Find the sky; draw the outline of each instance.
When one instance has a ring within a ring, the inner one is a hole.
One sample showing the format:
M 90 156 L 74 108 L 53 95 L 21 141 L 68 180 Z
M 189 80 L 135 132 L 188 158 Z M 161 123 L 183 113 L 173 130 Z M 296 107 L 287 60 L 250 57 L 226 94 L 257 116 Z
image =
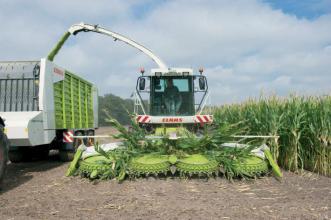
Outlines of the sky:
M 37 60 L 47 55 L 61 37 L 72 24 L 82 22 L 99 25 L 127 36 L 144 45 L 164 60 L 169 67 L 191 67 L 197 72 L 200 67 L 204 67 L 204 73 L 208 79 L 213 104 L 235 103 L 265 95 L 273 95 L 286 96 L 293 93 L 303 95 L 318 95 L 331 94 L 331 0 L 204 0 L 178 0 L 174 1 L 158 0 L 83 0 L 59 0 L 55 1 L 33 0 L 0 0 L 0 60 Z M 128 99 L 135 87 L 140 68 L 144 67 L 147 71 L 158 66 L 145 55 L 121 42 L 115 42 L 109 37 L 91 33 L 85 33 L 71 37 L 54 60 L 57 64 L 80 75 L 96 84 L 101 95 L 111 93 Z

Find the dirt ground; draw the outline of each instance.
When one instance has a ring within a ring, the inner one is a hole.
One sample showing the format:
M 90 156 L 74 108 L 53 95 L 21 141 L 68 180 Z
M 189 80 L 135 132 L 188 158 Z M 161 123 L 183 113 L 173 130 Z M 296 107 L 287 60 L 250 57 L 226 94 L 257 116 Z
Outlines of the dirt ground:
M 284 171 L 284 180 L 280 183 L 272 177 L 266 177 L 252 181 L 237 181 L 231 183 L 222 178 L 205 180 L 201 179 L 158 178 L 138 179 L 134 181 L 125 181 L 120 184 L 115 181 L 91 181 L 77 177 L 63 177 L 69 163 L 59 162 L 56 152 L 52 152 L 48 160 L 22 163 L 18 164 L 9 164 L 7 175 L 4 182 L 4 187 L 0 194 L 0 219 L 114 219 L 331 219 L 331 178 L 320 176 L 308 172 L 298 175 Z M 104 134 L 110 130 L 100 129 L 97 133 Z

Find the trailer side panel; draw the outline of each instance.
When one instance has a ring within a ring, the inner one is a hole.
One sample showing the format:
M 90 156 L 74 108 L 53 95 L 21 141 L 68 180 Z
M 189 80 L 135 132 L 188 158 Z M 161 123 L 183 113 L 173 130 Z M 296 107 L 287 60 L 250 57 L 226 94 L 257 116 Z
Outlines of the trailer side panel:
M 94 128 L 93 98 L 92 91 L 92 84 L 80 78 L 68 71 L 65 72 L 64 80 L 54 83 L 54 97 L 55 119 L 55 125 L 56 129 L 71 129 Z

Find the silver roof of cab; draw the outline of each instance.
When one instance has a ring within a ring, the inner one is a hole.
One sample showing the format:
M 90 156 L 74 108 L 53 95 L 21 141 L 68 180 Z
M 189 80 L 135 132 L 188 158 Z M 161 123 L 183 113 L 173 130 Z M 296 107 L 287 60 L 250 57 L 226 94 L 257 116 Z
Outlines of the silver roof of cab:
M 189 75 L 193 75 L 193 69 L 189 68 L 168 68 L 162 69 L 164 68 L 156 68 L 151 70 L 150 76 L 176 76 Z

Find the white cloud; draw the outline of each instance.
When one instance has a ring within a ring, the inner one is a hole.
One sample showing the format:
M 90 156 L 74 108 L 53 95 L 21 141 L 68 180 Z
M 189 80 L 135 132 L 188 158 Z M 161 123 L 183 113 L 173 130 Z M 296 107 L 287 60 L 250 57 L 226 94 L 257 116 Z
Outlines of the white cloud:
M 251 96 L 259 97 L 261 90 L 273 92 L 283 95 L 293 92 L 307 94 L 330 93 L 331 71 L 331 13 L 312 20 L 302 19 L 273 9 L 267 4 L 257 0 L 219 1 L 180 0 L 162 2 L 143 17 L 137 19 L 133 14 L 134 7 L 149 1 L 122 1 L 118 0 L 84 1 L 27 1 L 1 0 L 0 19 L 2 26 L 0 38 L 0 60 L 30 59 L 46 56 L 62 33 L 73 23 L 84 21 L 88 23 L 97 23 L 128 36 L 145 45 L 166 61 L 171 66 L 197 67 L 204 66 L 213 92 L 213 103 L 240 101 Z M 128 98 L 134 88 L 139 67 L 143 66 L 147 69 L 155 66 L 149 58 L 120 42 L 114 42 L 109 38 L 88 33 L 72 38 L 58 55 L 56 61 L 67 68 L 81 73 L 85 77 L 95 82 L 100 87 L 101 93 L 110 92 Z

